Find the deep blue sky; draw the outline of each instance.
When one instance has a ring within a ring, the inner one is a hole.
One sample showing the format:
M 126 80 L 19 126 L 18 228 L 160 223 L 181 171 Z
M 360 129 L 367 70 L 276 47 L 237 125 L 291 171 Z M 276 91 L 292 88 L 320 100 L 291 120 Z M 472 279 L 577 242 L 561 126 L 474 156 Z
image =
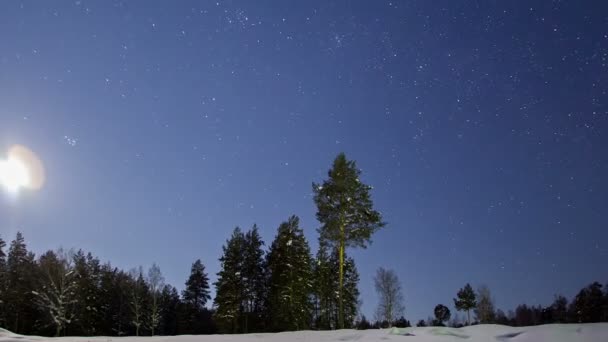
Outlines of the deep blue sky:
M 466 282 L 489 285 L 499 307 L 508 310 L 522 302 L 548 305 L 556 292 L 570 297 L 591 281 L 607 282 L 608 126 L 608 4 L 602 1 L 218 1 L 81 1 L 1 1 L 0 11 L 0 154 L 13 144 L 27 145 L 43 159 L 47 173 L 47 185 L 40 191 L 0 200 L 0 236 L 11 241 L 17 230 L 23 231 L 30 248 L 38 253 L 61 246 L 82 248 L 124 269 L 157 261 L 169 282 L 182 288 L 192 262 L 201 257 L 214 281 L 222 245 L 236 224 L 246 229 L 257 222 L 268 245 L 281 221 L 297 213 L 314 250 L 317 245 L 315 212 L 310 183 L 323 180 L 335 154 L 344 150 L 363 170 L 362 180 L 374 186 L 373 199 L 388 223 L 369 249 L 353 252 L 360 272 L 363 310 L 370 317 L 376 304 L 372 276 L 379 265 L 396 270 L 403 284 L 407 319 L 426 318 L 438 302 L 451 305 L 454 294 Z

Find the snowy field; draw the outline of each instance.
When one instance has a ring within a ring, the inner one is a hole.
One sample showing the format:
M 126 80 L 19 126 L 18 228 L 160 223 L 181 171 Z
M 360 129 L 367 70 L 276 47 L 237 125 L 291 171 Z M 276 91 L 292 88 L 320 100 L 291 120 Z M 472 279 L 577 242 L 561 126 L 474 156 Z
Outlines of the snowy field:
M 544 341 L 561 342 L 587 341 L 592 342 L 608 342 L 608 323 L 599 323 L 595 324 L 558 324 L 530 327 L 510 327 L 495 325 L 484 325 L 468 327 L 458 329 L 438 327 L 374 330 L 359 331 L 355 330 L 327 331 L 305 331 L 268 334 L 226 335 L 215 335 L 163 337 L 71 337 L 51 338 L 16 335 L 0 328 L 0 342 L 42 342 L 46 341 L 65 342 L 85 341 L 90 342 L 107 342 L 111 341 L 130 342 L 213 342 L 258 342 L 267 341 L 271 342 L 356 341 L 366 342 L 381 341 L 426 342 L 440 341 L 487 342 L 491 341 L 510 342 L 540 342 Z

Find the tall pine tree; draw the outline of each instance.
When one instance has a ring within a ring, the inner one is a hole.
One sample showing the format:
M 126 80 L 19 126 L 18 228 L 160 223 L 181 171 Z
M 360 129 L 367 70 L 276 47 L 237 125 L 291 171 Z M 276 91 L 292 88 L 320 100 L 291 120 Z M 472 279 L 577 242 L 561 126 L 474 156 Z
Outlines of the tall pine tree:
M 312 305 L 311 301 L 312 287 L 312 275 L 310 250 L 302 229 L 299 226 L 299 217 L 291 216 L 288 221 L 281 224 L 278 229 L 277 235 L 270 248 L 267 258 L 267 268 L 269 285 L 268 304 L 268 313 L 270 329 L 274 331 L 296 330 L 309 329 L 312 317 Z
M 454 302 L 455 306 L 458 311 L 467 311 L 467 324 L 470 325 L 470 310 L 476 307 L 477 305 L 475 292 L 473 290 L 470 284 L 467 283 L 464 288 L 460 289 L 457 294 L 458 299 L 454 298 Z
M 186 287 L 183 293 L 184 302 L 192 305 L 198 309 L 203 309 L 210 298 L 209 289 L 209 282 L 207 274 L 205 272 L 205 268 L 200 259 L 198 259 L 192 264 L 190 276 L 186 282 Z
M 214 301 L 215 315 L 216 321 L 221 332 L 228 333 L 239 333 L 240 327 L 242 317 L 245 285 L 243 275 L 243 254 L 245 239 L 244 235 L 238 226 L 233 230 L 233 234 L 223 247 L 223 254 L 220 259 L 221 268 L 217 275 L 219 279 L 215 282 L 216 292 L 216 296 Z
M 347 160 L 345 155 L 341 153 L 335 158 L 332 169 L 328 173 L 328 178 L 321 185 L 313 183 L 314 199 L 317 209 L 317 218 L 322 225 L 319 230 L 320 238 L 333 244 L 339 250 L 339 273 L 338 296 L 339 306 L 338 310 L 339 316 L 339 327 L 344 328 L 344 261 L 345 248 L 354 247 L 365 248 L 371 241 L 372 234 L 385 225 L 379 212 L 374 209 L 370 194 L 371 187 L 362 183 L 359 178 L 361 172 L 356 166 L 355 161 Z
M 244 285 L 243 297 L 244 319 L 242 331 L 245 333 L 259 331 L 263 330 L 262 319 L 265 291 L 264 256 L 263 246 L 264 244 L 259 234 L 257 226 L 254 224 L 251 230 L 246 233 L 244 237 L 243 264 L 242 274 Z

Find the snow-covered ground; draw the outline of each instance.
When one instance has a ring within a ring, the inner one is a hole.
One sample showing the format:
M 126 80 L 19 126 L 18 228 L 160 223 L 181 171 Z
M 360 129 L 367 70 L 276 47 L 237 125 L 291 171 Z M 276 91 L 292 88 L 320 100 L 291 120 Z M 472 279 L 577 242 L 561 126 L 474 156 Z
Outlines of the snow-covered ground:
M 482 325 L 462 328 L 458 329 L 438 327 L 374 330 L 359 331 L 355 330 L 325 331 L 305 331 L 268 334 L 224 335 L 216 335 L 161 337 L 72 337 L 50 338 L 17 335 L 0 328 L 0 342 L 43 342 L 47 341 L 60 342 L 165 342 L 259 342 L 267 341 L 272 342 L 289 342 L 340 341 L 344 342 L 353 341 L 367 342 L 378 341 L 427 342 L 441 341 L 484 342 L 494 341 L 505 342 L 572 342 L 576 341 L 593 342 L 608 342 L 608 323 L 599 323 L 595 324 L 558 324 L 530 327 L 510 327 L 495 325 Z

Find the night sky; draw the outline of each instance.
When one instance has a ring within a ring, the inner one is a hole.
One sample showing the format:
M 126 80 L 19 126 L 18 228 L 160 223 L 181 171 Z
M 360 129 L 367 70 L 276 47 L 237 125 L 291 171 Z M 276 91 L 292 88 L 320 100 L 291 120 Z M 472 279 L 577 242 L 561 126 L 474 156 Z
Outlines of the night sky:
M 467 282 L 489 285 L 498 306 L 506 311 L 521 303 L 548 305 L 556 292 L 571 297 L 591 281 L 607 282 L 608 232 L 606 212 L 608 199 L 608 4 L 604 1 L 210 1 L 69 1 L 0 1 L 0 155 L 15 143 L 30 147 L 44 162 L 47 179 L 44 189 L 0 196 L 0 236 L 9 241 L 20 230 L 35 253 L 61 246 L 82 248 L 124 269 L 158 262 L 168 282 L 182 289 L 192 262 L 200 257 L 214 281 L 221 249 L 235 225 L 247 229 L 257 222 L 268 246 L 281 221 L 298 214 L 313 250 L 318 246 L 311 183 L 323 181 L 334 157 L 343 150 L 363 170 L 362 181 L 373 186 L 373 200 L 388 223 L 367 250 L 352 251 L 359 269 L 363 313 L 371 317 L 376 304 L 372 278 L 377 267 L 394 268 L 402 281 L 408 320 L 425 319 L 439 302 L 453 308 L 452 297 Z

